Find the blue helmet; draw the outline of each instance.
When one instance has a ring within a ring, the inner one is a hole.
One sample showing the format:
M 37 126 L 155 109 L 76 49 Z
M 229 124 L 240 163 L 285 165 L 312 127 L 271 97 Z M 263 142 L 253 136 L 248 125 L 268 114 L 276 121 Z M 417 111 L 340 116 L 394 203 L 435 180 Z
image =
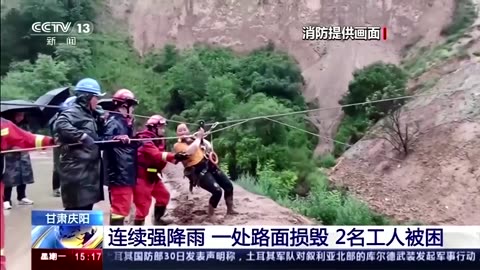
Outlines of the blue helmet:
M 73 105 L 76 99 L 76 98 L 77 97 L 73 96 L 68 98 L 60 105 L 60 111 L 63 111 L 67 109 Z
M 95 80 L 90 78 L 87 78 L 80 80 L 76 85 L 74 89 L 75 92 L 79 91 L 82 92 L 90 93 L 96 96 L 103 96 L 106 94 L 101 92 L 101 89 L 99 83 Z

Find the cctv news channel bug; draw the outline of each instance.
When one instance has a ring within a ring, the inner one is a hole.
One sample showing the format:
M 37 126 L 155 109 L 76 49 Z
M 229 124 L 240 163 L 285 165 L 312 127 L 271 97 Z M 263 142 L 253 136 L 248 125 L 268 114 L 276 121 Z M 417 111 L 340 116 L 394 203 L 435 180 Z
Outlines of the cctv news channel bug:
M 312 26 L 304 26 L 302 29 L 302 40 L 335 40 L 340 41 L 353 40 L 374 41 L 387 40 L 387 28 L 378 26 Z
M 94 24 L 89 21 L 78 21 L 76 22 L 36 22 L 32 24 L 31 29 L 31 36 L 38 36 L 46 38 L 46 44 L 50 46 L 54 46 L 61 43 L 66 43 L 64 44 L 75 46 L 77 42 L 77 37 L 80 37 L 92 34 L 94 29 Z

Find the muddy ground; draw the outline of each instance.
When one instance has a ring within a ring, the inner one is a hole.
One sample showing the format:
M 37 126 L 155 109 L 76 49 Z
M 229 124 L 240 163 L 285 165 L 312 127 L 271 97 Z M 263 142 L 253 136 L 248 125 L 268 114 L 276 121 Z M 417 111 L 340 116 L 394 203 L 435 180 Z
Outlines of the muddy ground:
M 15 190 L 12 195 L 14 206 L 11 210 L 6 211 L 6 244 L 7 270 L 26 270 L 31 269 L 30 261 L 31 233 L 31 210 L 62 209 L 61 198 L 53 198 L 51 189 L 52 163 L 52 156 L 50 152 L 32 152 L 31 156 L 35 179 L 35 183 L 27 187 L 27 196 L 36 203 L 32 206 L 18 206 L 15 199 L 16 194 Z M 278 205 L 270 199 L 250 193 L 235 185 L 235 201 L 239 215 L 231 216 L 225 216 L 226 210 L 224 200 L 219 206 L 216 216 L 219 225 L 292 225 L 313 224 L 313 222 L 285 208 Z M 206 207 L 208 202 L 209 194 L 197 187 L 192 195 L 188 190 L 188 181 L 183 178 L 182 166 L 172 166 L 166 168 L 165 180 L 172 192 L 171 202 L 169 206 L 170 215 L 178 225 L 213 225 L 206 221 Z M 108 223 L 109 207 L 108 201 L 104 201 L 95 205 L 95 209 L 104 211 L 104 219 Z M 147 218 L 146 225 L 151 225 L 151 218 Z

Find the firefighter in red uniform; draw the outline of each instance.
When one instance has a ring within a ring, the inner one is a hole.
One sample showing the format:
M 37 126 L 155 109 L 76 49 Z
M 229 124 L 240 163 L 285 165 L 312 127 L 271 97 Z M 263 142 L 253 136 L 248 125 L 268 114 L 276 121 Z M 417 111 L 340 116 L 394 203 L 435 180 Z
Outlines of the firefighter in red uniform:
M 53 138 L 46 136 L 33 134 L 29 132 L 25 131 L 18 127 L 10 121 L 0 117 L 1 123 L 1 151 L 9 150 L 14 147 L 23 148 L 33 148 L 35 147 L 40 149 L 45 146 L 49 146 L 54 144 Z M 4 227 L 5 229 L 3 207 L 1 211 L 0 226 L 1 227 L 0 244 L 1 259 L 0 264 L 1 270 L 5 270 L 6 266 L 4 250 L 5 240 L 5 236 Z M 2 153 L 0 159 L 1 165 L 0 163 L 2 172 L 0 180 L 0 201 L 4 202 L 3 201 L 3 194 L 4 188 L 3 179 L 3 175 L 5 171 L 5 161 Z
M 151 205 L 152 195 L 155 199 L 154 216 L 154 221 L 155 225 L 167 225 L 173 222 L 165 217 L 166 208 L 170 198 L 170 194 L 163 183 L 159 175 L 168 163 L 166 162 L 177 163 L 187 158 L 186 154 L 176 154 L 165 151 L 165 140 L 157 140 L 147 141 L 138 149 L 137 183 L 134 189 L 134 202 L 136 209 L 134 225 L 143 225 Z M 164 137 L 165 133 L 166 119 L 159 115 L 154 115 L 147 120 L 146 129 L 136 134 L 136 138 L 155 138 Z

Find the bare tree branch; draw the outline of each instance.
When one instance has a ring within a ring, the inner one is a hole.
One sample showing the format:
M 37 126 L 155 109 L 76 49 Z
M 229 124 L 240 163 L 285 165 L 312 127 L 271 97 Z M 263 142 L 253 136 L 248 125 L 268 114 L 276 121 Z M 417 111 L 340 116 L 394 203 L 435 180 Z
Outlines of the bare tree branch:
M 405 156 L 406 156 L 410 153 L 412 145 L 419 132 L 418 123 L 415 123 L 415 125 L 408 123 L 403 123 L 401 120 L 401 110 L 397 109 L 389 113 L 384 120 L 381 126 L 383 133 L 378 137 L 386 141 L 391 144 L 394 149 Z

